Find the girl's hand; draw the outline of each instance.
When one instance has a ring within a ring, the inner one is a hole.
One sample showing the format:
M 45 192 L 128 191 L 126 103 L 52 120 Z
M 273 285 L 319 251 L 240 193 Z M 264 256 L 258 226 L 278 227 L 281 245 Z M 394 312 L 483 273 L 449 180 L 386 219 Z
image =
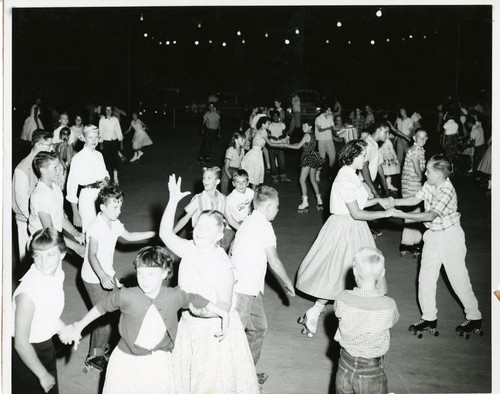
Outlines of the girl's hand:
M 84 234 L 75 229 L 74 234 L 72 234 L 76 241 L 82 245 L 86 244 L 85 243 L 85 238 Z
M 82 227 L 82 220 L 80 215 L 78 211 L 76 211 L 73 218 L 73 223 L 75 227 Z
M 72 248 L 74 252 L 78 254 L 80 257 L 84 258 L 85 256 L 85 251 L 86 249 L 84 245 L 82 244 L 72 244 L 75 246 Z
M 177 202 L 179 202 L 183 198 L 188 195 L 192 193 L 188 191 L 184 192 L 181 191 L 181 185 L 182 179 L 180 176 L 177 181 L 174 173 L 169 178 L 168 185 L 170 200 Z
M 75 324 L 65 326 L 58 334 L 59 338 L 62 343 L 66 345 L 71 345 L 69 344 L 74 343 L 74 350 L 77 350 L 79 343 L 81 339 L 81 330 L 77 328 L 76 323 L 73 323 Z
M 106 290 L 112 290 L 115 286 L 115 282 L 113 277 L 106 274 L 105 274 L 101 277 L 99 277 L 101 284 L 102 288 Z
M 378 202 L 382 207 L 383 208 L 387 210 L 388 208 L 392 208 L 390 206 L 389 200 L 386 198 L 378 198 Z
M 198 316 L 202 317 L 206 315 L 207 313 L 207 309 L 205 308 L 197 308 L 191 303 L 189 303 L 189 309 L 192 314 Z
M 54 376 L 52 375 L 47 371 L 44 375 L 39 378 L 40 385 L 41 385 L 43 389 L 46 393 L 50 391 L 55 385 L 56 382 Z
M 385 217 L 387 218 L 392 217 L 396 217 L 395 213 L 396 211 L 396 209 L 392 208 L 390 208 L 385 211 Z

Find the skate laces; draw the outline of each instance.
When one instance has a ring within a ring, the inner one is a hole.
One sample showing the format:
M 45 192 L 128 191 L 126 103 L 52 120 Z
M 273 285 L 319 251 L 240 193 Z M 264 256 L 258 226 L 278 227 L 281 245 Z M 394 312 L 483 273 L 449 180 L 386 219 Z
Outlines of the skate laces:
M 470 320 L 466 319 L 465 318 L 464 323 L 463 321 L 460 325 L 461 327 L 465 327 L 469 325 L 471 322 Z

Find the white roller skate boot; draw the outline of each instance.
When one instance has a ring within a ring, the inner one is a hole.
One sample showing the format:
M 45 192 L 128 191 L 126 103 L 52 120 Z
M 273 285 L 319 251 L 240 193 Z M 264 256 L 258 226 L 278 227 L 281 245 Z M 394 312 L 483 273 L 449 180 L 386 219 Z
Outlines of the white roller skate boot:
M 316 194 L 317 201 L 317 205 L 316 206 L 318 211 L 322 211 L 323 209 L 323 204 L 322 199 L 320 194 Z
M 308 196 L 302 196 L 302 202 L 298 207 L 298 213 L 302 214 L 303 213 L 308 213 L 308 205 L 309 207 L 308 200 Z
M 312 307 L 307 310 L 303 317 L 299 317 L 297 321 L 304 326 L 301 332 L 303 335 L 307 335 L 310 339 L 316 333 L 317 329 L 318 322 L 320 314 L 324 312 L 325 306 L 317 301 Z

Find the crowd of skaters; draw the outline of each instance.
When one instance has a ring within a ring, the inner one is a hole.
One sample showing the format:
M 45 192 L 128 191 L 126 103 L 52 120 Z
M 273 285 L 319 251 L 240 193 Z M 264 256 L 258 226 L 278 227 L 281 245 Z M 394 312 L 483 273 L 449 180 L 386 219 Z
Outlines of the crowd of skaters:
M 16 311 L 14 346 L 18 364 L 28 368 L 33 379 L 23 383 L 44 393 L 57 388 L 54 359 L 49 366 L 43 364 L 51 350 L 47 343 L 56 332 L 63 343 L 78 343 L 82 328 L 108 311 L 120 309 L 122 313 L 119 329 L 122 341 L 114 350 L 109 348 L 109 326 L 104 334 L 94 330 L 86 363 L 106 371 L 105 392 L 138 392 L 137 380 L 123 373 L 146 361 L 168 367 L 173 373 L 159 383 L 155 379 L 158 369 L 143 368 L 148 383 L 141 382 L 140 392 L 201 392 L 209 388 L 221 392 L 257 392 L 268 376 L 255 370 L 267 325 L 262 299 L 267 262 L 292 297 L 296 288 L 318 299 L 301 320 L 306 334 L 315 335 L 318 318 L 327 303 L 333 301 L 340 324 L 335 338 L 342 346 L 336 385 L 338 392 L 360 375 L 353 365 L 380 370 L 382 357 L 389 348 L 389 330 L 399 319 L 395 302 L 387 296 L 383 255 L 375 246 L 375 231 L 367 226 L 370 221 L 391 216 L 406 219 L 400 250 L 421 253 L 422 231 L 414 222 L 423 222 L 429 230 L 425 231 L 419 292 L 422 316 L 409 330 L 436 330 L 435 284 L 440 265 L 444 264 L 453 286 L 465 308 L 466 319 L 456 329 L 468 332 L 481 329 L 481 317 L 465 266 L 465 243 L 460 225 L 456 194 L 449 178 L 458 155 L 452 156 L 448 132 L 456 127 L 446 125 L 455 118 L 450 114 L 443 114 L 443 150 L 448 154 L 435 156 L 426 162 L 424 148 L 428 135 L 415 111 L 410 118 L 402 107 L 393 125 L 384 115 L 377 120 L 370 106 L 354 109 L 345 123 L 339 101 L 321 106 L 315 121 L 300 120 L 300 96 L 293 97 L 290 126 L 278 99 L 270 109 L 256 105 L 246 124 L 233 134 L 221 167 L 212 166 L 211 145 L 220 133 L 220 118 L 215 103 L 210 103 L 202 125 L 203 134 L 199 160 L 203 165 L 203 191 L 193 197 L 185 209 L 185 215 L 174 225 L 175 207 L 188 192 L 181 192 L 181 180 L 172 174 L 169 181 L 169 200 L 159 230 L 161 240 L 181 261 L 175 293 L 164 294 L 160 283 L 173 275 L 172 257 L 161 246 L 142 249 L 135 262 L 139 287 L 129 294 L 114 275 L 113 254 L 118 237 L 138 241 L 154 238 L 155 232 L 129 233 L 118 219 L 123 201 L 118 178 L 123 133 L 111 106 L 106 106 L 98 125 L 82 126 L 81 118 L 68 130 L 68 114 L 60 114 L 60 126 L 53 131 L 43 130 L 34 107 L 24 125 L 22 139 L 31 138 L 32 151 L 15 169 L 13 181 L 13 208 L 16 214 L 20 255 L 29 249 L 35 264 L 29 269 L 58 280 L 62 290 L 61 265 L 67 246 L 84 258 L 81 275 L 94 307 L 81 321 L 66 327 L 60 320 L 61 293 L 53 294 L 57 311 L 22 287 L 16 291 L 13 301 Z M 330 202 L 330 216 L 300 267 L 295 287 L 278 256 L 272 222 L 278 212 L 279 200 L 277 189 L 263 185 L 266 171 L 270 173 L 273 186 L 290 182 L 286 170 L 284 149 L 302 149 L 299 180 L 302 198 L 298 213 L 308 212 L 307 178 L 315 192 L 318 210 L 324 208 L 317 182 L 333 181 Z M 456 130 L 464 150 L 482 146 L 479 115 L 473 111 Z M 152 143 L 137 112 L 127 131 L 133 130 L 143 145 L 134 150 L 133 162 L 140 158 L 141 147 Z M 39 306 L 44 313 L 50 310 L 52 330 L 46 328 L 43 342 L 35 334 L 43 319 L 34 313 Z M 472 173 L 483 172 L 488 155 L 471 162 Z M 354 268 L 357 287 L 346 291 L 346 272 Z M 191 241 L 176 235 L 190 221 L 193 228 Z M 40 291 L 47 283 L 35 272 L 33 291 Z M 388 390 L 384 374 L 373 374 L 373 380 L 380 380 L 381 392 Z M 71 222 L 63 209 L 64 193 L 72 208 Z M 380 325 L 370 324 L 371 311 L 381 315 Z M 17 322 L 18 313 L 23 324 L 32 319 L 31 334 Z M 297 143 L 290 143 L 290 132 L 304 133 Z M 395 206 L 415 206 L 414 212 L 400 211 Z M 369 312 L 362 301 L 363 297 L 373 298 Z M 45 273 L 44 261 L 53 261 L 53 269 Z M 171 317 L 184 307 L 180 322 Z M 330 242 L 334 239 L 351 239 L 354 243 Z M 361 335 L 366 341 L 359 345 L 355 335 Z M 141 300 L 152 298 L 155 308 Z M 399 184 L 390 178 L 401 173 Z M 44 342 L 42 349 L 28 344 Z M 236 374 L 234 365 L 246 373 Z M 26 134 L 27 123 L 33 129 Z M 96 149 L 102 142 L 102 153 Z

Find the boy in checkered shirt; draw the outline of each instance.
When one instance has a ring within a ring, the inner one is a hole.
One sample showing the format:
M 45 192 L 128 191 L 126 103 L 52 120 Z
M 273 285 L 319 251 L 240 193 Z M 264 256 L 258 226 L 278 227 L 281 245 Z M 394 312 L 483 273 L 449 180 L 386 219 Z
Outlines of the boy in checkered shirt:
M 383 364 L 383 357 L 389 348 L 390 340 L 389 329 L 393 327 L 398 320 L 399 315 L 395 301 L 391 298 L 381 294 L 377 287 L 377 282 L 384 277 L 385 273 L 384 263 L 385 259 L 380 250 L 373 247 L 363 247 L 355 253 L 354 258 L 353 270 L 357 285 L 353 290 L 345 290 L 340 293 L 334 304 L 335 313 L 340 322 L 334 338 L 342 346 L 340 356 L 336 378 L 336 394 L 358 393 L 363 394 L 387 393 L 387 380 Z
M 464 233 L 460 224 L 460 215 L 457 211 L 457 194 L 448 176 L 451 172 L 451 163 L 444 155 L 434 155 L 427 164 L 425 173 L 427 180 L 415 196 L 401 199 L 389 199 L 381 203 L 384 207 L 405 206 L 415 206 L 424 201 L 425 212 L 417 213 L 408 213 L 397 210 L 393 216 L 423 222 L 428 229 L 424 234 L 423 238 L 424 242 L 419 279 L 418 297 L 423 317 L 409 327 L 409 331 L 435 330 L 437 325 L 436 290 L 436 285 L 440 272 L 441 265 L 444 265 L 450 284 L 464 307 L 465 317 L 464 322 L 457 326 L 455 331 L 461 334 L 473 332 L 480 335 L 481 321 L 481 316 L 465 263 L 466 249 Z

